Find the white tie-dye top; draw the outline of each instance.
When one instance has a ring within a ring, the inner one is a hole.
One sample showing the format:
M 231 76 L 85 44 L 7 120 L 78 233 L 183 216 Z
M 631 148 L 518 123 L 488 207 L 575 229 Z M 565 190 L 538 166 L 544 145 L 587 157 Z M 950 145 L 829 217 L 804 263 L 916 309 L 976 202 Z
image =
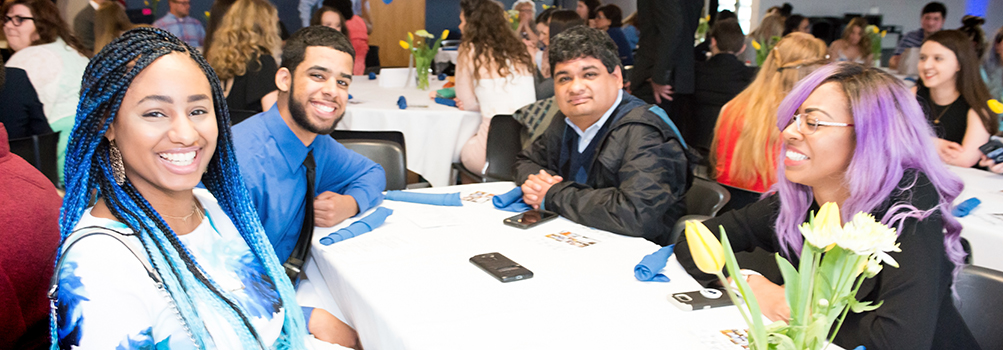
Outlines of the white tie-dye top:
M 94 235 L 79 240 L 67 253 L 60 274 L 58 305 L 58 335 L 61 349 L 192 349 L 194 345 L 164 293 L 158 290 L 141 263 L 126 247 L 113 238 L 103 235 Z M 284 319 L 282 304 L 274 284 L 235 227 L 207 190 L 195 189 L 196 197 L 206 210 L 207 216 L 194 231 L 178 238 L 203 269 L 243 310 L 265 344 L 272 345 L 280 334 Z M 196 301 L 196 308 L 212 338 L 211 349 L 238 349 L 242 345 L 230 324 L 209 306 Z M 95 225 L 125 233 L 132 232 L 127 226 L 116 221 L 93 217 L 88 209 L 77 225 L 77 229 Z M 138 251 L 143 252 L 139 238 L 127 237 Z

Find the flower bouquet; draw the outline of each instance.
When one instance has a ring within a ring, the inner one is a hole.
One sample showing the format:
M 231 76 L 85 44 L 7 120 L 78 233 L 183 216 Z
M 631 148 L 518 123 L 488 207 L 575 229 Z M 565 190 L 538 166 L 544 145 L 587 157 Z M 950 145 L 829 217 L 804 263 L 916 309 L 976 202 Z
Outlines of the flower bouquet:
M 423 29 L 417 31 L 413 34 L 409 31 L 407 40 L 401 40 L 399 43 L 402 48 L 410 51 L 413 58 L 414 58 L 417 78 L 417 88 L 423 90 L 428 88 L 429 84 L 429 73 L 432 62 L 437 54 L 442 42 L 449 35 L 449 30 L 444 30 L 438 39 L 433 35 Z M 433 40 L 433 44 L 429 45 L 429 40 Z
M 769 54 L 775 46 L 781 39 L 779 36 L 772 36 L 769 40 L 765 45 L 762 44 L 753 39 L 751 43 L 756 52 L 756 58 L 757 66 L 761 66 L 766 59 Z
M 834 203 L 827 203 L 821 207 L 818 217 L 811 214 L 808 222 L 798 227 L 805 239 L 797 269 L 786 259 L 777 254 L 776 259 L 784 278 L 786 299 L 790 309 L 790 324 L 778 321 L 768 325 L 764 324 L 758 302 L 744 278 L 733 278 L 745 304 L 741 305 L 733 288 L 725 288 L 728 295 L 739 308 L 749 327 L 750 348 L 756 350 L 784 350 L 819 349 L 833 340 L 848 312 L 860 313 L 878 308 L 883 303 L 859 302 L 855 297 L 864 279 L 871 278 L 879 273 L 884 263 L 898 268 L 897 262 L 887 253 L 900 251 L 895 230 L 877 222 L 871 214 L 857 213 L 851 221 L 840 227 L 839 207 Z M 686 222 L 685 234 L 696 265 L 703 272 L 717 275 L 723 285 L 729 285 L 721 270 L 726 267 L 730 276 L 740 276 L 739 267 L 723 227 L 720 243 L 701 222 Z
M 882 45 L 882 38 L 886 35 L 887 31 L 880 31 L 878 27 L 873 25 L 866 26 L 864 35 L 868 35 L 870 40 L 871 46 L 871 53 L 873 58 L 878 62 L 880 62 Z M 875 64 L 875 66 L 879 66 L 879 64 Z

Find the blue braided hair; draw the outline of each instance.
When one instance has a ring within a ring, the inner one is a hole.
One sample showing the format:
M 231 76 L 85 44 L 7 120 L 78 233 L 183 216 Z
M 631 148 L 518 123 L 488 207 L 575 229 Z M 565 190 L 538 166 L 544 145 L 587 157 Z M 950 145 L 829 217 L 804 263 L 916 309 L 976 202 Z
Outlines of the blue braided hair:
M 119 185 L 113 179 L 112 163 L 109 158 L 109 142 L 103 136 L 116 117 L 124 96 L 136 75 L 162 56 L 176 52 L 186 54 L 197 63 L 210 82 L 219 133 L 216 149 L 201 180 L 236 227 L 277 288 L 284 308 L 284 323 L 282 333 L 274 345 L 275 349 L 303 349 L 306 332 L 302 311 L 295 300 L 295 292 L 267 239 L 239 171 L 233 147 L 229 116 L 218 78 L 206 61 L 196 50 L 166 31 L 153 28 L 137 28 L 127 32 L 104 47 L 88 64 L 81 87 L 81 97 L 67 150 L 65 171 L 66 191 L 60 219 L 61 236 L 64 241 L 73 231 L 92 199 L 94 190 L 118 220 L 131 228 L 142 243 L 153 267 L 160 275 L 183 320 L 189 328 L 196 346 L 204 348 L 213 342 L 196 309 L 194 299 L 206 304 L 228 321 L 246 349 L 265 348 L 241 306 L 223 296 L 218 285 L 207 276 L 165 221 L 129 182 Z M 56 316 L 51 319 L 52 350 L 60 347 Z

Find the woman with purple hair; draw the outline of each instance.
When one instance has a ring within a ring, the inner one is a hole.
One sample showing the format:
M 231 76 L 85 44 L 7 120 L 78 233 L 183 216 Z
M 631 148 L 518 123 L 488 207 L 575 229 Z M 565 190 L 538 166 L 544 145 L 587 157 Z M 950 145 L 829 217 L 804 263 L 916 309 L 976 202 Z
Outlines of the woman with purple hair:
M 740 210 L 729 212 L 704 222 L 715 233 L 719 225 L 724 227 L 735 251 L 752 251 L 756 246 L 772 253 L 779 253 L 797 266 L 803 239 L 797 227 L 822 203 L 835 202 L 840 206 L 844 222 L 858 212 L 871 213 L 883 223 L 897 229 L 901 253 L 891 253 L 900 268 L 885 267 L 875 278 L 865 280 L 856 297 L 864 301 L 884 302 L 877 310 L 849 314 L 833 343 L 849 349 L 863 344 L 868 349 L 979 349 L 978 345 L 953 303 L 952 285 L 963 263 L 964 253 L 960 244 L 960 225 L 950 212 L 952 202 L 962 190 L 962 183 L 942 165 L 933 144 L 934 134 L 919 105 L 898 79 L 880 70 L 845 62 L 826 65 L 803 79 L 781 103 L 776 120 L 783 142 L 777 182 L 763 199 Z M 783 285 L 777 285 L 754 272 L 743 270 L 742 274 L 753 290 L 765 315 L 773 321 L 790 319 Z M 714 285 L 717 279 L 698 270 L 683 236 L 676 248 L 677 260 L 704 286 Z

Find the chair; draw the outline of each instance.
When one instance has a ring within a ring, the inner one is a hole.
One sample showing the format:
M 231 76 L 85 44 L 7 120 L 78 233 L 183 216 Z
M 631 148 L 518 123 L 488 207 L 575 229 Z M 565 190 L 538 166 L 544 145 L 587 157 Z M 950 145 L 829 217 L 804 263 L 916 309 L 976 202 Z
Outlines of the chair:
M 379 46 L 369 45 L 369 49 L 365 58 L 365 74 L 372 72 L 379 74 L 381 68 L 381 64 L 379 56 Z
M 10 152 L 16 154 L 31 164 L 49 179 L 54 185 L 58 186 L 59 180 L 57 164 L 57 148 L 60 132 L 55 132 L 49 134 L 39 135 L 9 140 Z
M 722 208 L 723 212 L 740 209 L 748 205 L 759 201 L 763 193 L 751 191 L 740 188 L 718 183 L 718 184 L 727 189 L 731 196 L 731 200 Z
M 487 169 L 483 175 L 467 169 L 460 163 L 453 163 L 453 167 L 458 173 L 456 178 L 458 184 L 461 175 L 472 178 L 480 182 L 513 181 L 515 177 L 514 171 L 516 155 L 522 150 L 521 134 L 524 127 L 510 115 L 496 115 L 491 120 L 487 141 L 486 155 Z
M 1003 272 L 982 267 L 969 265 L 964 267 L 957 279 L 955 287 L 960 299 L 955 301 L 956 307 L 982 349 L 1003 349 L 1003 329 L 998 321 L 1003 318 Z
M 407 171 L 404 151 L 400 145 L 392 141 L 373 139 L 349 139 L 338 141 L 347 148 L 360 154 L 381 165 L 385 171 L 386 177 L 386 190 L 402 190 L 406 188 L 407 184 Z
M 331 137 L 340 142 L 347 140 L 381 140 L 390 141 L 398 144 L 406 156 L 406 146 L 404 134 L 399 131 L 362 131 L 336 130 L 329 134 Z
M 718 183 L 701 178 L 695 176 L 691 187 L 685 194 L 683 199 L 686 207 L 686 215 L 678 219 L 674 226 L 670 242 L 675 242 L 684 229 L 686 220 L 693 220 L 702 221 L 715 216 L 725 204 L 729 202 L 730 198 L 730 193 L 722 186 Z

